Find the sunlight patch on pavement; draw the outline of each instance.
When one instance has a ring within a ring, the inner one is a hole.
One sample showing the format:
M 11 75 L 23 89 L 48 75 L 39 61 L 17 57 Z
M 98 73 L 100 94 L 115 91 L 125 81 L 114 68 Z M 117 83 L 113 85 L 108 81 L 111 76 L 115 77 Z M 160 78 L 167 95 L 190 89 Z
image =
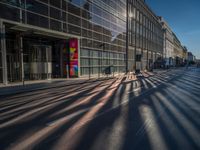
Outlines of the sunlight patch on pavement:
M 168 115 L 165 109 L 167 109 L 163 107 L 160 102 L 160 99 L 159 99 L 153 95 L 151 96 L 153 107 L 154 105 L 154 109 L 155 109 L 157 114 L 159 114 L 159 120 L 160 118 L 166 127 L 167 128 L 163 131 L 165 132 L 169 132 L 172 139 L 176 141 L 175 143 L 178 145 L 178 149 L 188 149 L 188 150 L 192 147 L 191 146 L 188 142 L 188 141 L 185 137 L 185 136 L 175 124 L 176 124 L 169 115 L 169 113 Z
M 187 111 L 188 110 L 193 111 L 195 111 L 191 114 L 188 113 L 188 115 L 194 119 L 195 119 L 199 120 L 200 116 L 200 110 L 198 102 L 195 102 L 199 100 L 198 99 L 196 96 L 192 95 L 189 95 L 189 92 L 183 90 L 183 91 L 181 90 L 180 92 L 180 89 L 176 90 L 176 92 L 174 92 L 174 89 L 168 88 L 166 91 L 166 93 L 170 95 L 170 96 L 174 98 L 172 100 L 176 103 L 183 109 Z M 175 100 L 178 99 L 180 100 Z M 193 100 L 188 100 L 191 99 Z M 192 98 L 190 97 L 192 96 Z
M 146 90 L 148 87 L 146 80 L 142 79 L 143 86 L 144 86 Z
M 147 79 L 146 80 L 151 86 L 152 87 L 156 88 L 157 87 L 156 84 L 151 81 L 152 80 Z
M 189 97 L 187 98 L 194 100 L 191 102 L 196 103 L 197 106 L 199 101 L 200 103 L 200 101 L 199 97 L 198 97 L 193 94 L 191 94 L 189 88 L 188 90 L 184 90 L 179 87 L 181 87 L 185 85 L 181 82 L 176 82 L 176 84 L 172 84 L 168 83 L 170 86 L 174 88 L 174 90 L 172 92 L 174 93 L 174 91 L 178 91 L 176 92 L 175 93 L 180 92 L 183 96 L 183 94 L 187 96 Z M 180 86 L 177 86 L 178 85 Z
M 45 111 L 55 107 L 59 105 L 65 101 L 65 97 L 66 98 L 70 95 L 65 95 L 67 96 L 62 97 L 55 99 L 57 98 L 53 98 L 54 100 L 50 102 L 52 103 L 46 104 L 43 106 L 37 108 L 31 109 L 27 111 L 21 115 L 14 118 L 8 121 L 1 124 L 0 123 L 0 128 L 6 127 L 17 123 L 19 121 L 24 121 L 30 119 L 32 118 L 30 117 L 37 115 L 37 116 L 41 114 L 39 113 L 43 113 Z M 20 108 L 16 108 L 20 110 L 22 109 Z M 12 112 L 13 110 L 10 111 L 13 113 L 15 112 Z M 7 111 L 6 114 L 8 113 Z M 6 117 L 5 115 L 4 117 Z
M 83 91 L 74 91 L 73 93 L 63 96 L 56 96 L 49 98 L 51 99 L 47 98 L 43 99 L 42 101 L 38 101 L 36 104 L 36 102 L 33 104 L 27 103 L 29 104 L 23 105 L 25 106 L 18 107 L 15 109 L 9 110 L 11 111 L 6 111 L 5 113 L 1 113 L 0 116 L 2 120 L 2 117 L 1 116 L 7 117 L 5 116 L 16 112 L 17 112 L 21 110 L 27 109 L 27 111 L 21 116 L 25 116 L 23 117 L 20 116 L 21 120 L 22 119 L 29 116 L 29 115 L 26 114 L 33 114 L 30 112 L 33 112 L 35 113 L 35 111 L 31 109 L 35 108 L 33 107 L 40 106 L 41 104 L 45 105 L 41 107 L 41 108 L 45 107 L 45 108 L 49 106 L 55 105 L 56 106 L 57 104 L 64 103 L 62 102 L 67 100 L 66 99 L 72 96 L 74 96 L 82 92 Z M 18 121 L 19 121 L 18 117 L 16 118 L 15 118 L 9 121 L 8 123 L 10 122 L 12 123 Z M 35 110 L 40 110 L 40 108 L 38 108 Z M 49 104 L 47 103 L 48 101 L 49 103 Z M 32 111 L 29 111 L 30 110 Z
M 139 107 L 139 111 L 144 124 L 144 129 L 146 132 L 148 136 L 148 137 L 151 147 L 152 150 L 166 150 L 168 149 L 163 137 L 160 130 L 155 118 L 155 117 L 152 111 L 148 105 L 142 105 Z
M 120 84 L 118 89 L 117 89 L 116 93 L 114 97 L 113 106 L 115 106 L 119 104 L 120 102 L 120 95 L 123 88 L 123 86 L 124 85 Z M 124 91 L 124 93 L 125 93 L 125 92 Z
M 83 110 L 67 116 L 53 122 L 48 123 L 47 126 L 39 130 L 33 134 L 26 132 L 26 134 L 15 142 L 16 143 L 12 143 L 10 148 L 7 149 L 15 150 L 32 149 L 32 147 L 44 139 L 49 135 L 54 132 L 67 122 L 74 117 L 83 113 L 87 111 L 85 110 Z
M 190 137 L 195 143 L 197 145 L 200 147 L 199 138 L 200 133 L 198 129 L 182 114 L 173 104 L 159 93 L 156 93 L 156 95 L 164 104 L 171 112 L 176 119 L 185 130 Z
M 4 117 L 8 117 L 6 116 L 8 115 L 14 114 L 20 111 L 27 110 L 26 113 L 30 110 L 34 108 L 35 107 L 42 105 L 42 104 L 44 105 L 46 105 L 44 104 L 49 105 L 45 103 L 47 103 L 51 101 L 52 103 L 54 99 L 55 101 L 57 98 L 59 99 L 61 98 L 58 98 L 60 96 L 54 96 L 56 97 L 51 97 L 51 99 L 47 98 L 40 100 L 42 101 L 35 102 L 35 100 L 33 104 L 31 103 L 26 104 L 10 110 L 9 111 L 5 111 L 5 112 L 0 114 L 1 120 L 3 116 Z
M 0 125 L 0 128 L 6 127 L 12 125 L 18 121 L 22 120 L 28 117 L 29 116 L 36 114 L 36 113 L 39 114 L 39 112 L 44 110 L 52 106 L 50 105 L 46 105 L 46 106 L 35 109 L 28 112 L 15 118 L 4 123 Z
M 97 104 L 93 107 L 82 117 L 70 128 L 64 133 L 58 141 L 53 147 L 53 149 L 57 150 L 59 146 L 59 150 L 72 149 L 76 145 L 74 144 L 82 138 L 83 131 L 84 133 L 82 126 L 88 123 L 92 120 L 97 117 L 97 114 L 101 109 L 110 99 L 109 99 L 110 97 L 116 89 L 121 83 L 121 80 L 119 80 L 113 84 L 110 88 L 112 90 L 106 91 L 106 94 L 98 101 L 101 101 L 102 102 Z M 73 137 L 73 140 L 70 139 Z M 80 134 L 77 134 L 78 133 Z
M 37 128 L 35 129 L 31 129 L 31 130 L 27 132 L 14 143 L 11 143 L 9 150 L 10 149 L 14 150 L 25 149 L 30 149 L 46 138 L 50 135 L 56 131 L 65 124 L 75 117 L 83 114 L 86 113 L 79 121 L 78 119 L 78 123 L 73 126 L 71 128 L 73 131 L 78 129 L 85 124 L 96 117 L 95 115 L 99 109 L 105 105 L 109 97 L 115 89 L 108 91 L 106 95 L 102 98 L 100 103 L 96 104 L 93 108 L 89 108 L 81 110 L 72 114 L 50 122 L 46 124 L 47 125 L 43 128 L 38 130 Z M 116 86 L 117 84 L 121 84 L 120 83 L 118 80 L 116 83 L 111 86 L 117 87 Z M 34 113 L 39 110 L 37 109 L 32 112 L 30 113 Z M 36 130 L 34 133 L 33 130 Z M 45 109 L 47 107 L 46 105 Z
M 111 130 L 111 132 L 110 130 L 107 138 L 106 136 L 106 147 L 104 147 L 105 149 L 112 150 L 121 150 L 124 142 L 125 142 L 125 137 L 127 129 L 126 130 L 127 124 L 127 120 L 126 120 L 128 117 L 128 111 L 127 107 L 121 107 L 119 108 L 121 113 L 123 112 L 123 115 L 119 114 L 118 117 L 118 119 L 117 117 L 112 125 Z M 131 91 L 130 90 L 131 86 L 129 83 L 128 87 L 127 85 L 125 91 Z M 99 142 L 97 141 L 97 143 L 101 143 Z M 122 95 L 121 99 L 123 97 Z M 125 93 L 127 92 L 123 92 Z M 116 96 L 118 96 L 117 94 Z M 95 143 L 94 145 L 96 145 Z M 125 94 L 124 95 L 125 97 Z
M 107 86 L 105 87 L 96 87 L 94 90 L 97 92 L 95 93 L 94 93 L 83 98 L 84 97 L 79 98 L 78 96 L 77 100 L 73 101 L 75 102 L 73 103 L 67 107 L 56 112 L 48 117 L 49 118 L 54 117 L 63 113 L 67 112 L 67 111 L 75 109 L 76 107 L 80 107 L 79 106 L 88 104 L 93 98 L 107 88 Z M 90 93 L 95 91 L 91 90 L 91 92 L 87 94 L 91 94 Z M 97 90 L 99 91 L 96 91 Z

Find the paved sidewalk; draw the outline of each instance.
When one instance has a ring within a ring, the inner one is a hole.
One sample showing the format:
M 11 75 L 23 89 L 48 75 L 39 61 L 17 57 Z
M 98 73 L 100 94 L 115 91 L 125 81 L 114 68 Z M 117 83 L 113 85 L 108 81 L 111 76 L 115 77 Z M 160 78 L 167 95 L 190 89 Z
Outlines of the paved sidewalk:
M 138 76 L 142 76 L 146 78 L 147 78 L 156 74 L 161 74 L 170 71 L 171 69 L 166 70 L 160 69 L 154 69 L 153 72 L 143 71 L 142 71 L 140 75 L 137 75 L 132 72 L 131 72 L 126 75 L 124 73 L 116 74 L 108 76 L 101 76 L 99 79 L 97 75 L 93 76 L 91 76 L 89 80 L 88 76 L 83 76 L 79 78 L 74 78 L 66 79 L 62 78 L 58 79 L 45 80 L 29 81 L 25 81 L 25 82 L 24 86 L 22 82 L 21 82 L 9 84 L 5 86 L 6 85 L 0 85 L 0 97 L 4 96 L 9 95 L 17 94 L 25 92 L 29 92 L 37 90 L 41 90 L 51 88 L 74 85 L 82 84 L 88 82 L 93 82 L 101 80 L 105 80 L 113 78 L 117 78 L 124 75 L 126 76 L 126 81 L 130 80 L 134 81 L 138 80 Z
M 0 85 L 0 97 L 3 96 L 17 94 L 25 92 L 29 92 L 37 90 L 41 90 L 51 88 L 66 86 L 82 84 L 88 82 L 93 82 L 101 80 L 106 80 L 111 79 L 116 77 L 116 78 L 124 74 L 116 74 L 113 76 L 114 75 L 106 76 L 101 76 L 99 79 L 98 76 L 91 76 L 90 80 L 88 77 L 88 76 L 78 78 L 62 79 L 64 78 L 57 79 L 45 80 L 29 81 L 25 81 L 25 82 L 24 86 L 22 82 L 21 82 L 9 84 L 5 86 L 6 85 Z

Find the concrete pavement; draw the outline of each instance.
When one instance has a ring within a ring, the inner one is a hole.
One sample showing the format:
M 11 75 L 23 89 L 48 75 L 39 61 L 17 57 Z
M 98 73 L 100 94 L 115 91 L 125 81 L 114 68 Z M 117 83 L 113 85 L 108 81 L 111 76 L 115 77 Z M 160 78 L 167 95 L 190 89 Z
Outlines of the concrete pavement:
M 46 89 L 59 87 L 62 86 L 68 86 L 82 84 L 88 82 L 92 83 L 93 82 L 101 80 L 108 80 L 112 78 L 117 77 L 123 74 L 118 74 L 120 75 L 110 76 L 106 77 L 106 76 L 98 78 L 99 77 L 94 76 L 89 79 L 88 77 L 75 78 L 65 79 L 58 79 L 42 80 L 30 81 L 26 81 L 24 85 L 23 84 L 22 82 L 15 83 L 9 84 L 5 86 L 6 85 L 1 85 L 0 88 L 0 96 L 3 96 L 17 94 L 27 92 L 31 92 L 33 91 Z
M 33 91 L 46 89 L 59 87 L 62 86 L 68 86 L 82 84 L 88 82 L 93 82 L 101 80 L 107 80 L 113 78 L 119 78 L 119 77 L 124 75 L 124 73 L 120 73 L 120 74 L 115 73 L 114 75 L 105 76 L 105 75 L 98 78 L 98 76 L 97 75 L 93 76 L 89 79 L 88 76 L 84 76 L 80 78 L 60 79 L 43 80 L 29 81 L 25 81 L 24 84 L 24 86 L 22 82 L 12 83 L 5 86 L 6 85 L 0 85 L 0 96 L 3 96 L 17 94 L 27 92 L 31 92 Z M 148 77 L 158 73 L 161 74 L 171 70 L 154 70 L 154 72 L 141 72 L 144 77 Z M 137 76 L 133 73 L 130 73 L 127 75 L 127 79 L 130 80 L 137 80 Z
M 86 83 L 79 86 L 63 87 L 58 87 L 53 90 L 34 91 L 31 93 L 27 93 L 3 97 L 0 102 L 0 147 L 3 149 L 61 149 L 100 150 L 123 150 L 142 149 L 146 150 L 169 149 L 185 149 L 194 150 L 200 148 L 199 142 L 200 120 L 199 122 L 200 112 L 199 108 L 200 74 L 200 69 L 192 69 L 190 70 L 175 70 L 161 74 L 147 77 L 140 77 L 137 81 L 130 77 L 124 77 L 95 82 L 92 84 Z

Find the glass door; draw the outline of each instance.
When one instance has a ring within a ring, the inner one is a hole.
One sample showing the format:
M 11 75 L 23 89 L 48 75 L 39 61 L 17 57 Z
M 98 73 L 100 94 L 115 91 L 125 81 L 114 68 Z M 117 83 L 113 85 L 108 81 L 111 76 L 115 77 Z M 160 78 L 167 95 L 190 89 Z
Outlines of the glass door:
M 20 81 L 20 65 L 18 57 L 16 54 L 9 54 L 8 52 L 7 57 L 7 67 L 8 81 L 11 82 Z

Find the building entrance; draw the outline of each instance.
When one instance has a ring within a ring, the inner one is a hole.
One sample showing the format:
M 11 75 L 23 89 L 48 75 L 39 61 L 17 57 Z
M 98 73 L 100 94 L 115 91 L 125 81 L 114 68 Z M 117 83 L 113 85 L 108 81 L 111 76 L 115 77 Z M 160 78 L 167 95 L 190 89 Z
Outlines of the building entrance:
M 7 56 L 7 70 L 8 80 L 9 82 L 20 81 L 20 63 L 17 55 L 16 54 L 8 53 Z
M 20 56 L 19 49 L 17 43 L 17 41 L 9 36 L 6 40 L 6 46 L 7 52 L 6 56 L 7 62 L 7 74 L 8 80 L 9 82 L 13 82 L 20 81 L 21 80 L 20 71 Z
M 29 30 L 21 32 L 16 30 L 9 24 L 6 29 L 5 39 L 6 43 L 5 50 L 6 57 L 5 61 L 7 66 L 5 70 L 6 74 L 6 78 L 5 81 L 12 82 L 22 82 L 30 80 L 42 80 L 54 78 L 79 77 L 79 50 L 78 39 L 73 38 L 63 37 L 59 38 L 58 36 L 54 35 L 49 36 L 47 35 L 39 34 L 35 31 Z M 0 65 L 0 83 L 3 77 L 1 63 Z
M 40 45 L 33 44 L 26 47 L 28 52 L 24 57 L 24 70 L 25 80 L 35 80 L 46 79 L 50 79 L 52 75 L 52 49 L 50 45 L 44 45 L 38 44 Z

